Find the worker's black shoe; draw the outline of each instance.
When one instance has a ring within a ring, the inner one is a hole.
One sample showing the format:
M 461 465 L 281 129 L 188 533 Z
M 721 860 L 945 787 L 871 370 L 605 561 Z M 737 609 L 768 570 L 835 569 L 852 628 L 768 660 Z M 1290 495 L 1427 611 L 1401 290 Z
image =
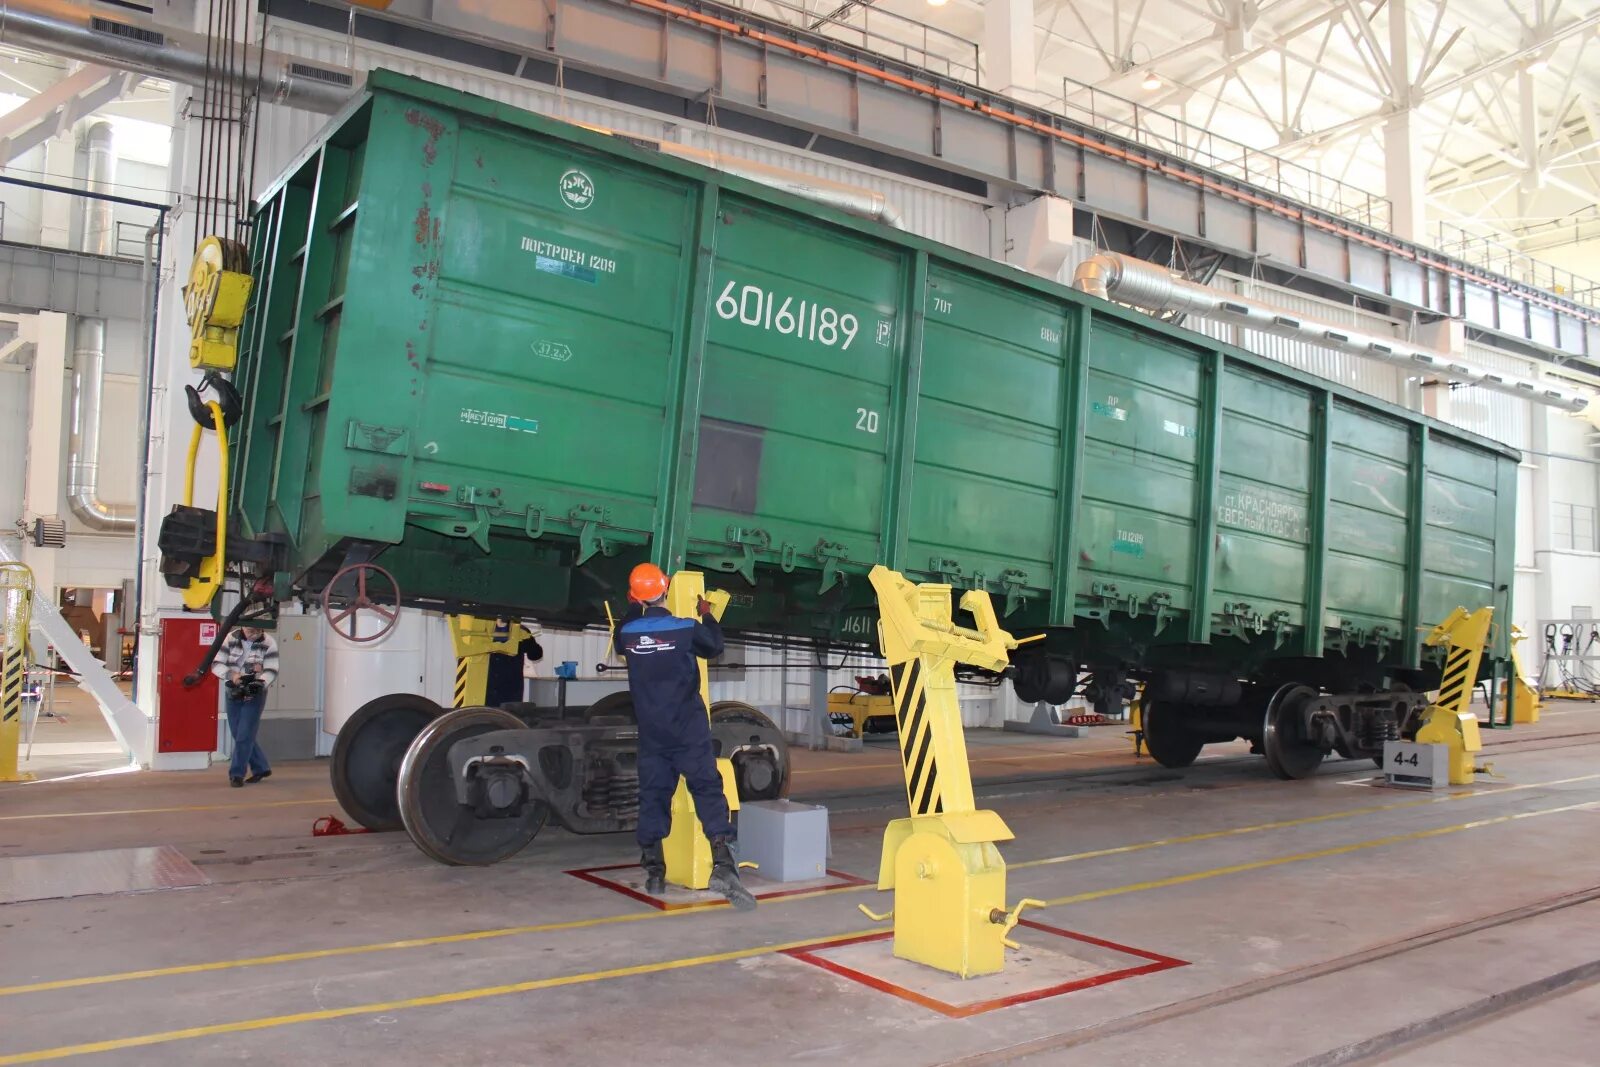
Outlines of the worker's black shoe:
M 713 865 L 709 880 L 709 888 L 725 897 L 736 910 L 745 911 L 754 909 L 757 905 L 756 899 L 742 883 L 739 877 L 737 863 L 733 855 L 731 842 L 726 839 L 718 839 L 711 842 Z
M 230 786 L 236 788 L 242 788 L 244 784 L 244 779 L 241 777 L 230 777 Z
M 271 776 L 272 771 L 268 770 L 253 774 L 246 779 L 246 782 L 251 784 L 259 782 Z
M 646 874 L 645 893 L 653 895 L 659 895 L 665 892 L 665 878 L 666 868 L 662 846 L 659 841 L 642 851 L 640 864 Z

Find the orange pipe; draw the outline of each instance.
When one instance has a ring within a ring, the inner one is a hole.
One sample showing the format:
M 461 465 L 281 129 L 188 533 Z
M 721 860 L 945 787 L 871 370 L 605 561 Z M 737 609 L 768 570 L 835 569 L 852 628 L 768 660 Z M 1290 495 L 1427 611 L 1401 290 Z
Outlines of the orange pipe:
M 1519 292 L 1512 286 L 1488 277 L 1285 205 L 1174 167 L 1157 160 L 1087 138 L 933 85 L 924 83 L 747 26 L 691 10 L 663 0 L 629 0 L 633 4 L 780 49 L 1007 122 L 1167 176 L 1261 208 L 1272 213 L 1369 246 L 1431 268 L 1598 325 L 1600 316 L 1531 293 Z

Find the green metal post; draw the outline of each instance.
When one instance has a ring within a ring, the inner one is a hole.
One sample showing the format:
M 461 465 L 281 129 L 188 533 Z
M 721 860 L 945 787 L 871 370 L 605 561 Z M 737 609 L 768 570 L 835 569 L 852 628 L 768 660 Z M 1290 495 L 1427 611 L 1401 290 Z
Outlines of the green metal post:
M 920 251 L 913 256 L 904 303 L 907 319 L 903 333 L 901 366 L 892 386 L 888 428 L 892 444 L 887 469 L 883 550 L 887 566 L 896 571 L 905 569 L 921 387 L 925 316 L 928 297 L 928 254 Z
M 1318 390 L 1313 401 L 1311 454 L 1313 464 L 1309 503 L 1306 581 L 1306 603 L 1302 652 L 1309 657 L 1321 657 L 1324 652 L 1325 628 L 1324 624 L 1325 584 L 1328 544 L 1327 530 L 1330 490 L 1329 483 L 1332 444 L 1331 435 L 1331 393 Z
M 1420 667 L 1422 634 L 1421 601 L 1423 590 L 1424 566 L 1423 551 L 1426 520 L 1426 485 L 1429 430 L 1424 425 L 1415 427 L 1409 476 L 1409 519 L 1406 561 L 1407 586 L 1404 610 L 1404 662 L 1407 667 Z
M 1501 458 L 1496 465 L 1496 513 L 1494 579 L 1496 584 L 1497 624 L 1491 631 L 1492 644 L 1490 651 L 1497 664 L 1509 665 L 1512 653 L 1510 637 L 1515 576 L 1516 500 L 1518 479 L 1517 464 L 1508 458 Z
M 1198 457 L 1194 557 L 1194 588 L 1189 620 L 1189 641 L 1194 644 L 1209 644 L 1211 620 L 1210 600 L 1214 581 L 1216 523 L 1215 504 L 1219 485 L 1221 425 L 1221 384 L 1225 364 L 1221 350 L 1211 350 L 1204 358 L 1201 374 L 1199 417 L 1203 430 Z
M 663 440 L 663 456 L 656 522 L 653 536 L 655 561 L 670 574 L 682 569 L 685 563 L 692 504 L 702 396 L 702 383 L 710 312 L 720 189 L 716 183 L 707 183 L 699 204 L 693 243 L 688 247 L 693 260 L 689 270 L 688 309 L 675 347 L 669 381 L 674 402 L 667 406 Z
M 1078 308 L 1065 338 L 1063 347 L 1064 365 L 1060 425 L 1062 429 L 1057 487 L 1058 525 L 1052 590 L 1048 621 L 1051 627 L 1068 627 L 1074 625 L 1075 617 L 1080 530 L 1076 521 L 1082 491 L 1084 446 L 1083 422 L 1085 415 L 1088 371 L 1093 320 L 1093 309 L 1085 303 Z

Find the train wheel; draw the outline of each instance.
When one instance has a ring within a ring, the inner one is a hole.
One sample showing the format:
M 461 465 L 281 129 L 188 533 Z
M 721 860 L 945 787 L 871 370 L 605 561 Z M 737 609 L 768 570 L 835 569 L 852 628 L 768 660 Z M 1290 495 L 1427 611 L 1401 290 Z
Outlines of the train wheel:
M 1141 709 L 1141 726 L 1145 745 L 1150 754 L 1164 767 L 1178 769 L 1192 765 L 1205 743 L 1184 720 L 1182 705 L 1160 701 L 1146 700 Z
M 398 830 L 403 826 L 396 791 L 400 765 L 408 747 L 425 726 L 444 711 L 437 703 L 416 694 L 397 693 L 379 697 L 365 703 L 339 730 L 332 752 L 330 766 L 331 785 L 340 805 L 357 823 L 377 833 Z
M 490 771 L 480 782 L 477 804 L 459 804 L 448 755 L 455 742 L 486 733 L 525 728 L 521 720 L 500 709 L 476 707 L 453 710 L 429 722 L 407 750 L 400 769 L 398 788 L 399 807 L 406 831 L 423 852 L 439 862 L 454 865 L 491 865 L 513 856 L 533 840 L 550 816 L 546 803 L 528 797 L 520 774 L 514 770 Z
M 636 719 L 631 692 L 625 690 L 606 695 L 588 707 L 584 713 L 584 719 L 591 724 L 603 725 L 602 720 L 616 720 L 634 723 Z
M 1306 778 L 1315 772 L 1326 755 L 1320 747 L 1303 736 L 1299 713 L 1305 702 L 1317 697 L 1317 690 L 1307 686 L 1291 684 L 1280 688 L 1270 700 L 1264 713 L 1262 747 L 1269 768 L 1276 776 L 1286 780 Z
M 709 710 L 713 726 L 748 726 L 758 728 L 749 738 L 750 747 L 734 750 L 730 757 L 734 764 L 739 799 L 745 801 L 777 799 L 788 795 L 791 771 L 791 763 L 786 740 L 771 719 L 753 706 L 737 701 L 714 702 Z

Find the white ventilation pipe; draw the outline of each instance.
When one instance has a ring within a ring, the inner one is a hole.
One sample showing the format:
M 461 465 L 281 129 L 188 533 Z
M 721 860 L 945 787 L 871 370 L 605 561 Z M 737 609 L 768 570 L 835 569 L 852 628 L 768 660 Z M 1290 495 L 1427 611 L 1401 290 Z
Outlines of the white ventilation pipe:
M 160 24 L 136 10 L 109 7 L 91 8 L 65 0 L 0 0 L 0 43 L 179 82 L 199 88 L 207 79 L 207 38 L 201 34 Z M 262 101 L 323 113 L 333 113 L 349 98 L 355 81 L 348 72 L 309 63 L 279 52 L 244 49 L 239 80 L 248 86 L 259 85 Z
M 624 132 L 588 123 L 565 120 L 574 125 L 698 163 L 704 166 L 760 183 L 801 198 L 900 229 L 905 229 L 900 212 L 884 194 L 864 188 L 804 174 L 776 166 L 731 157 L 714 151 Z
M 136 509 L 132 504 L 108 503 L 98 497 L 98 480 L 107 326 L 105 319 L 80 317 L 76 320 L 71 392 L 66 499 L 73 515 L 92 530 L 129 535 L 136 530 Z M 113 131 L 110 122 L 98 121 L 89 126 L 86 136 L 88 158 L 87 187 L 91 192 L 108 192 L 114 180 L 115 160 L 112 148 Z M 84 198 L 82 248 L 85 253 L 107 256 L 115 254 L 114 205 L 107 201 Z
M 1310 319 L 1265 303 L 1193 282 L 1161 266 L 1115 253 L 1100 253 L 1083 262 L 1075 271 L 1074 288 L 1098 297 L 1132 305 L 1152 313 L 1177 312 L 1233 324 L 1334 351 L 1375 360 L 1453 382 L 1475 385 L 1594 419 L 1600 412 L 1594 392 L 1567 389 L 1470 365 L 1451 354 L 1342 326 Z

